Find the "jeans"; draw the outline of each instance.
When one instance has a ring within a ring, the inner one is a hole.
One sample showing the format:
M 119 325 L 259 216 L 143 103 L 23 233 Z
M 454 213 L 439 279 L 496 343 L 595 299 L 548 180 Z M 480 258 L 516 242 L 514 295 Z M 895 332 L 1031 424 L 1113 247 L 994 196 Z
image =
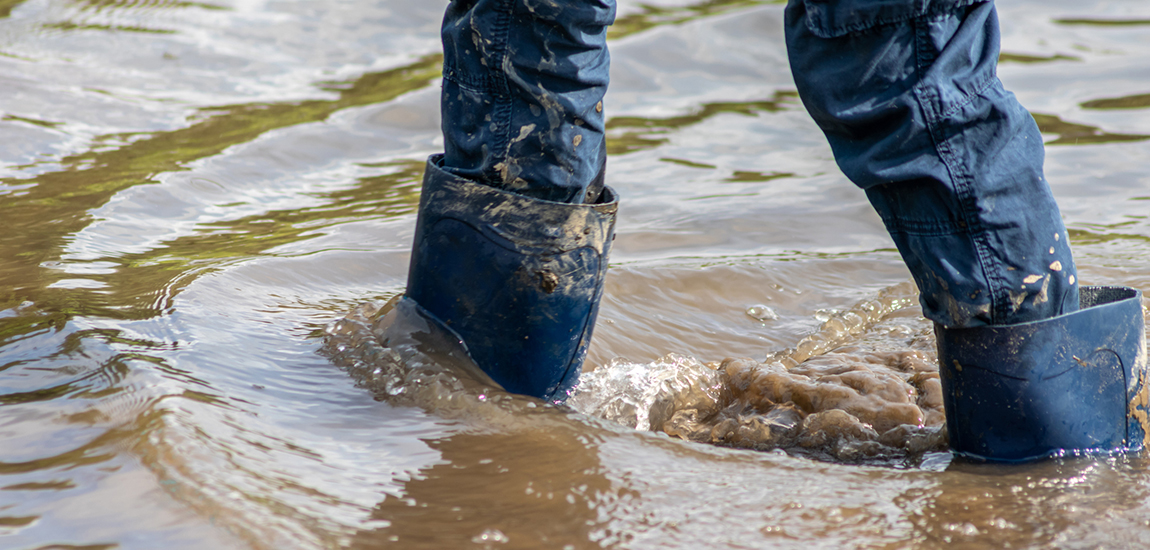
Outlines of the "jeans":
M 826 136 L 843 173 L 867 194 L 916 280 L 925 317 L 950 328 L 1020 323 L 1051 317 L 1078 309 L 1078 285 L 1066 231 L 1043 173 L 1044 146 L 1035 121 L 996 77 L 999 32 L 994 3 L 975 0 L 790 0 L 784 19 L 791 70 L 802 102 Z M 586 0 L 551 3 L 540 0 L 454 0 L 444 20 L 443 130 L 446 142 L 444 168 L 460 176 L 539 199 L 572 203 L 585 201 L 586 189 L 601 169 L 604 156 L 603 98 L 609 78 L 605 28 L 614 20 L 614 0 Z
M 603 97 L 609 80 L 609 56 L 606 45 L 606 30 L 615 18 L 615 0 L 454 0 L 448 7 L 442 27 L 444 62 L 441 110 L 445 149 L 444 168 L 456 175 L 527 196 L 555 202 L 580 203 L 587 201 L 587 188 L 597 178 L 605 162 Z

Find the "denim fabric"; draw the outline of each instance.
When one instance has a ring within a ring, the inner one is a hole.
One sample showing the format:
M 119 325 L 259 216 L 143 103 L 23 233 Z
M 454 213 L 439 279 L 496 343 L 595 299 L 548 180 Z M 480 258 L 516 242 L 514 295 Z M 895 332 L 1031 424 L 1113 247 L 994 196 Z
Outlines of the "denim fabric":
M 827 136 L 840 168 L 865 192 L 883 220 L 919 286 L 925 316 L 949 328 L 1035 321 L 1078 309 L 1076 273 L 1064 226 L 1043 174 L 1043 143 L 1034 120 L 996 77 L 999 35 L 994 4 L 977 0 L 790 0 L 786 13 L 786 35 L 791 67 L 803 103 Z M 444 19 L 443 131 L 445 136 L 445 171 L 531 197 L 558 202 L 584 202 L 587 185 L 595 179 L 605 157 L 602 100 L 609 77 L 605 30 L 616 14 L 613 0 L 454 0 Z
M 445 140 L 445 168 L 456 175 L 535 198 L 557 202 L 583 203 L 587 188 L 601 171 L 605 157 L 603 100 L 609 77 L 609 57 L 606 45 L 606 28 L 615 20 L 615 0 L 587 0 L 556 2 L 541 0 L 453 0 L 447 10 L 442 27 L 444 62 L 442 98 L 442 123 Z
M 992 2 L 965 0 L 789 0 L 784 21 L 791 67 L 802 102 L 828 138 L 838 164 L 847 176 L 867 193 L 917 282 L 925 316 L 949 328 L 1018 323 L 1042 319 L 1077 310 L 1079 302 L 1075 268 L 1063 222 L 1043 174 L 1044 147 L 1035 120 L 1002 85 L 995 73 L 1000 44 L 996 10 Z

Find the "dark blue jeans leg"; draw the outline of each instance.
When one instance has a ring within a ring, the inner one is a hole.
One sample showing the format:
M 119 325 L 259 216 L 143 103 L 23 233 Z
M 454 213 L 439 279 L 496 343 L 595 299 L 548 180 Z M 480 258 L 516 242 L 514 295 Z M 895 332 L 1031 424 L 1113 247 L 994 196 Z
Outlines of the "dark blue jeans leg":
M 442 101 L 442 128 L 445 139 L 444 169 L 456 175 L 526 196 L 555 202 L 580 203 L 597 198 L 587 196 L 587 189 L 598 177 L 605 161 L 603 99 L 609 79 L 609 57 L 606 45 L 606 30 L 615 17 L 615 0 L 576 0 L 557 2 L 538 0 L 453 0 L 447 10 L 442 27 L 444 58 Z
M 1044 147 L 1034 120 L 995 76 L 1000 37 L 994 3 L 976 0 L 790 0 L 786 13 L 786 36 L 791 66 L 802 101 L 828 139 L 839 166 L 852 181 L 865 190 L 918 283 L 925 316 L 949 328 L 1009 324 L 1047 318 L 1079 309 L 1076 273 L 1064 225 L 1043 173 Z

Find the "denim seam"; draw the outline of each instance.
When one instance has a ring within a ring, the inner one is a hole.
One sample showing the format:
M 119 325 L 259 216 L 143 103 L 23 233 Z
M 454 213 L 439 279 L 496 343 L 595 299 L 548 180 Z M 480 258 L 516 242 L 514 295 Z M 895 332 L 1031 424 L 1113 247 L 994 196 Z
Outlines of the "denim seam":
M 1005 284 L 992 274 L 998 271 L 989 268 L 996 263 L 988 242 L 986 232 L 977 216 L 972 215 L 975 210 L 972 178 L 942 133 L 941 128 L 946 117 L 944 113 L 936 111 L 934 107 L 942 99 L 920 79 L 914 87 L 915 95 L 937 153 L 950 175 L 957 198 L 959 225 L 960 229 L 965 229 L 977 254 L 978 262 L 991 297 L 991 322 L 995 323 L 1004 316 L 1007 301 Z M 916 70 L 920 76 L 925 74 L 927 68 L 937 60 L 937 56 L 928 54 L 925 45 L 929 40 L 929 29 L 926 18 L 918 18 L 913 23 L 915 28 Z
M 984 3 L 990 0 L 967 0 L 943 7 L 937 8 L 925 5 L 928 0 L 919 0 L 923 5 L 910 14 L 887 18 L 882 18 L 825 29 L 816 29 L 809 16 L 807 25 L 809 30 L 816 35 L 824 38 L 842 36 L 848 34 L 861 33 L 887 26 L 891 26 L 911 21 L 940 18 L 947 17 L 953 9 L 968 7 L 975 4 Z M 809 2 L 803 1 L 808 13 L 811 11 Z
M 976 89 L 968 94 L 965 95 L 962 101 L 956 103 L 945 111 L 940 116 L 941 119 L 948 119 L 958 112 L 962 108 L 974 102 L 977 98 L 981 96 L 986 89 L 991 86 L 996 79 L 996 74 L 992 72 L 989 76 L 976 84 Z
M 884 217 L 881 218 L 889 232 L 895 232 L 908 235 L 923 236 L 949 236 L 960 235 L 969 233 L 968 229 L 960 228 L 956 229 L 953 225 L 942 222 L 909 220 L 903 219 L 892 219 Z
M 466 76 L 453 68 L 445 68 L 443 78 L 452 82 L 460 87 L 476 93 L 493 93 L 492 87 L 490 81 L 486 76 L 475 78 Z
M 505 71 L 505 65 L 510 63 L 509 40 L 515 0 L 505 0 L 499 4 L 498 15 L 493 25 L 493 29 L 499 66 L 494 72 L 494 76 L 492 84 L 501 98 L 493 108 L 492 121 L 497 124 L 499 131 L 495 133 L 495 142 L 493 147 L 495 166 L 506 161 L 510 145 L 510 129 L 512 117 L 512 105 L 513 101 Z M 501 183 L 505 183 L 502 177 L 492 173 L 492 178 Z

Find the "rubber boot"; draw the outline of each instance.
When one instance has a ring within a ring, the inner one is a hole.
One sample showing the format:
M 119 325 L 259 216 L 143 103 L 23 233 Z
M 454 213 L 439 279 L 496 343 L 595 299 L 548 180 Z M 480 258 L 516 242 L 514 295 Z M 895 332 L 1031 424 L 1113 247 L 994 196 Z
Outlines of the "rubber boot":
M 999 462 L 1022 462 L 1050 457 L 1139 451 L 1143 446 L 1148 430 L 1147 360 L 1141 292 L 1127 287 L 1084 287 L 1080 287 L 1081 310 L 1049 319 L 1014 325 L 948 329 L 936 324 L 941 379 L 950 446 L 956 454 L 980 460 Z
M 594 204 L 565 204 L 530 198 L 458 177 L 441 168 L 442 155 L 430 157 L 425 174 L 406 294 L 435 319 L 458 336 L 477 365 L 507 391 L 562 402 L 577 382 L 592 333 L 601 296 L 618 203 L 613 189 L 603 186 Z

